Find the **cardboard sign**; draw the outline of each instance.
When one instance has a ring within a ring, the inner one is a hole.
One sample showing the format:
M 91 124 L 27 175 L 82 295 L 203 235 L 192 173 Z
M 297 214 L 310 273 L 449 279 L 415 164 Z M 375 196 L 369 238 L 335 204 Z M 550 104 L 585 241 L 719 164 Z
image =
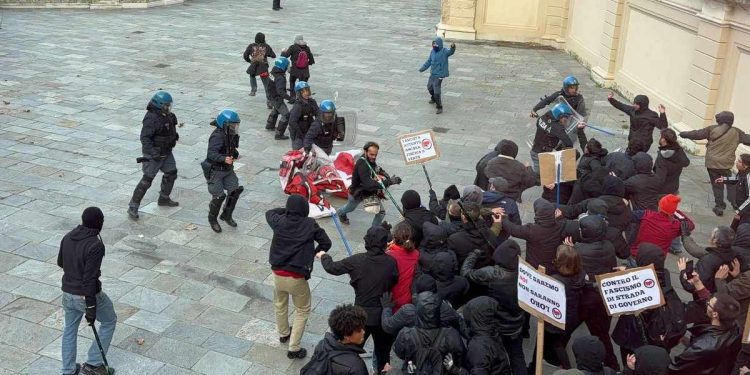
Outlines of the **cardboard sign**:
M 566 295 L 564 285 L 560 282 L 535 269 L 523 260 L 519 258 L 518 289 L 518 300 L 519 306 L 530 314 L 535 316 L 561 329 L 565 329 L 566 315 Z
M 610 317 L 624 314 L 637 314 L 642 311 L 656 308 L 661 306 L 665 303 L 659 282 L 652 264 L 648 266 L 635 268 L 595 276 L 596 280 L 606 308 Z
M 557 171 L 558 165 L 561 167 L 560 182 L 573 181 L 577 179 L 577 173 L 576 152 L 574 148 L 564 150 L 544 153 L 539 154 L 540 179 L 542 186 L 557 183 Z
M 399 142 L 406 165 L 421 164 L 440 157 L 439 151 L 434 141 L 434 133 L 430 130 L 426 130 L 418 132 L 407 134 L 399 137 Z

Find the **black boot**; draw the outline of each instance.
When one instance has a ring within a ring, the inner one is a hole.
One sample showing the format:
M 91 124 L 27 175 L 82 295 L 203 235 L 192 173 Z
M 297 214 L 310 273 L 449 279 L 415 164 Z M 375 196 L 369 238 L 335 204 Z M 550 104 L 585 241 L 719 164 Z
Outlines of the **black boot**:
M 158 206 L 175 207 L 179 206 L 179 203 L 170 199 L 169 197 L 163 198 L 160 196 L 157 202 Z
M 285 140 L 290 138 L 284 134 L 286 131 L 288 125 L 288 121 L 280 121 L 276 130 L 276 133 L 274 139 L 277 140 Z
M 150 178 L 144 175 L 135 188 L 129 206 L 128 212 L 129 216 L 133 219 L 139 219 L 138 208 L 145 194 L 152 183 L 153 177 Z
M 265 128 L 267 130 L 275 130 L 276 126 L 276 123 L 279 115 L 277 111 L 272 111 L 269 115 L 267 119 L 267 122 Z
M 232 215 L 238 201 L 240 195 L 243 191 L 244 187 L 240 186 L 239 188 L 231 192 L 228 197 L 223 211 L 220 217 L 220 219 L 224 221 L 229 225 L 233 227 L 237 227 L 237 223 L 233 220 Z
M 227 196 L 223 194 L 218 197 L 213 197 L 209 204 L 209 208 L 208 221 L 213 231 L 219 234 L 222 230 L 217 220 L 217 217 L 221 208 L 221 206 Z

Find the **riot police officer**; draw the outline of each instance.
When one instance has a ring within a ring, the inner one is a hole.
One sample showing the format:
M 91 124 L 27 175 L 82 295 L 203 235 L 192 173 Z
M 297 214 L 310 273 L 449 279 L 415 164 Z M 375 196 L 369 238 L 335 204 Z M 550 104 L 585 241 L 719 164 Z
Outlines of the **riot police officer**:
M 139 219 L 138 210 L 142 199 L 159 171 L 163 173 L 159 197 L 157 202 L 159 206 L 173 207 L 178 206 L 178 202 L 171 200 L 170 195 L 177 177 L 177 167 L 172 151 L 179 139 L 179 135 L 176 130 L 178 122 L 176 117 L 171 111 L 173 100 L 171 95 L 165 91 L 159 91 L 153 95 L 147 106 L 147 112 L 142 121 L 141 138 L 143 159 L 142 164 L 143 176 L 137 185 L 135 189 L 127 212 L 132 219 Z
M 305 136 L 309 130 L 314 120 L 319 118 L 320 114 L 320 110 L 316 101 L 311 98 L 311 92 L 309 84 L 305 81 L 299 81 L 295 84 L 296 100 L 290 112 L 289 119 L 289 125 L 292 144 L 292 149 L 297 150 L 303 147 Z
M 213 230 L 218 233 L 223 231 L 217 220 L 222 204 L 226 198 L 223 212 L 219 218 L 234 228 L 238 224 L 233 220 L 232 215 L 244 187 L 239 185 L 233 164 L 239 157 L 238 147 L 240 138 L 238 132 L 240 117 L 233 109 L 223 109 L 211 124 L 216 127 L 209 139 L 206 159 L 202 164 L 205 176 L 207 180 L 208 190 L 212 196 L 209 206 L 208 222 Z
M 289 110 L 283 100 L 291 99 L 286 88 L 286 74 L 289 64 L 288 58 L 284 57 L 279 57 L 275 60 L 271 75 L 274 80 L 267 80 L 263 81 L 268 101 L 272 106 L 272 110 L 269 114 L 265 128 L 266 130 L 275 131 L 275 140 L 284 140 L 290 138 L 284 135 L 289 121 Z M 280 114 L 282 119 L 277 122 Z
M 569 103 L 573 110 L 579 114 L 585 119 L 588 117 L 588 113 L 583 95 L 579 91 L 579 82 L 575 76 L 569 74 L 563 81 L 563 85 L 562 89 L 554 92 L 540 99 L 540 101 L 533 108 L 530 114 L 531 117 L 538 117 L 536 112 L 552 103 L 556 99 L 561 96 Z M 578 141 L 582 151 L 586 151 L 584 149 L 587 143 L 587 136 L 582 128 L 577 130 Z
M 537 118 L 536 123 L 536 131 L 531 151 L 531 157 L 534 169 L 537 175 L 539 174 L 539 153 L 554 151 L 573 147 L 574 143 L 571 139 L 567 131 L 567 127 L 571 116 L 573 116 L 573 111 L 571 107 L 564 103 L 558 103 L 550 111 Z M 584 122 L 577 124 L 577 130 L 582 130 L 586 126 Z
M 323 100 L 320 105 L 320 109 L 321 117 L 314 120 L 310 128 L 304 138 L 304 146 L 305 152 L 310 152 L 313 144 L 317 145 L 329 155 L 331 154 L 334 140 L 342 141 L 344 137 L 343 118 L 337 117 L 335 103 L 331 100 Z

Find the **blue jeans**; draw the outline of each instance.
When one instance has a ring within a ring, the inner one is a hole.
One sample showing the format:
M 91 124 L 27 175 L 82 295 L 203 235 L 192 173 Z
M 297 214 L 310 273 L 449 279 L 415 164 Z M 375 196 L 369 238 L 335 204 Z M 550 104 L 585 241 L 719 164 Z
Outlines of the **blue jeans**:
M 62 302 L 63 308 L 65 315 L 65 324 L 62 339 L 62 374 L 71 374 L 75 373 L 76 367 L 77 332 L 81 321 L 84 316 L 86 304 L 85 297 L 67 293 L 63 293 Z M 103 349 L 106 354 L 113 336 L 117 319 L 112 302 L 104 292 L 100 292 L 96 297 L 97 301 L 96 320 L 101 324 L 98 332 Z M 96 342 L 94 340 L 89 349 L 87 363 L 93 366 L 100 366 L 104 363 Z
M 361 200 L 354 199 L 353 195 L 349 194 L 347 203 L 344 206 L 337 210 L 337 215 L 345 217 L 349 213 L 356 209 L 361 202 Z M 374 217 L 372 222 L 372 226 L 379 226 L 383 221 L 385 217 L 385 211 L 381 201 L 380 206 L 380 210 Z

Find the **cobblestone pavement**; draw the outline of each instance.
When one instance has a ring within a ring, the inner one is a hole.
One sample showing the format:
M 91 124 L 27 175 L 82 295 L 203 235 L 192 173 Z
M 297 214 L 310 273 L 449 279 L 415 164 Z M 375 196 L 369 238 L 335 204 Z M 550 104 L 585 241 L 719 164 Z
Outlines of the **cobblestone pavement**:
M 445 114 L 436 116 L 425 91 L 427 76 L 416 71 L 427 56 L 439 13 L 439 1 L 361 0 L 287 1 L 282 12 L 272 12 L 265 2 L 253 9 L 228 0 L 211 0 L 146 10 L 110 11 L 36 11 L 5 10 L 0 37 L 0 248 L 0 374 L 59 374 L 62 320 L 60 281 L 62 273 L 55 262 L 61 236 L 79 223 L 82 209 L 93 204 L 102 208 L 106 217 L 102 237 L 108 249 L 102 270 L 103 287 L 114 302 L 119 319 L 109 359 L 119 374 L 262 374 L 297 373 L 304 361 L 290 361 L 276 338 L 267 250 L 271 236 L 262 213 L 285 202 L 275 169 L 289 142 L 274 141 L 262 128 L 267 114 L 261 95 L 251 98 L 242 52 L 257 31 L 262 31 L 277 52 L 292 43 L 295 34 L 303 33 L 316 57 L 311 83 L 319 101 L 339 92 L 339 108 L 357 111 L 360 123 L 358 145 L 369 139 L 382 142 L 380 161 L 388 171 L 403 177 L 405 183 L 393 189 L 396 197 L 408 188 L 418 189 L 427 200 L 427 186 L 420 167 L 405 167 L 395 141 L 396 134 L 428 128 L 438 129 L 442 158 L 427 165 L 438 192 L 451 183 L 468 184 L 473 181 L 475 161 L 504 136 L 521 145 L 520 160 L 528 159 L 526 140 L 533 131 L 527 113 L 541 95 L 556 90 L 565 74 L 578 75 L 596 124 L 618 132 L 617 137 L 602 137 L 609 149 L 624 145 L 626 118 L 606 103 L 606 91 L 593 85 L 587 69 L 563 52 L 514 46 L 460 43 L 451 61 L 451 76 L 444 83 Z M 129 221 L 125 212 L 132 190 L 142 175 L 134 159 L 141 152 L 138 136 L 146 102 L 157 89 L 169 90 L 175 98 L 174 111 L 183 124 L 175 154 L 180 172 L 173 197 L 181 203 L 178 208 L 162 208 L 155 205 L 158 187 L 152 187 L 144 200 L 140 221 Z M 215 235 L 207 225 L 208 192 L 198 164 L 204 156 L 212 117 L 223 107 L 235 107 L 242 117 L 239 177 L 246 190 L 234 214 L 240 226 Z M 302 343 L 310 351 L 326 329 L 327 314 L 337 303 L 354 301 L 347 277 L 330 277 L 317 264 L 311 280 L 314 308 Z M 707 177 L 700 158 L 695 158 L 683 177 L 684 208 L 699 222 L 698 238 L 704 242 L 717 220 L 709 213 Z M 347 235 L 357 251 L 363 251 L 361 238 L 371 218 L 361 210 L 351 214 Z M 83 325 L 79 337 L 79 362 L 92 338 Z M 531 220 L 530 206 L 539 189 L 525 192 L 524 221 Z M 333 238 L 338 237 L 329 219 L 319 220 Z M 331 254 L 338 260 L 346 253 L 338 241 Z M 398 221 L 394 208 L 388 205 L 388 221 Z

